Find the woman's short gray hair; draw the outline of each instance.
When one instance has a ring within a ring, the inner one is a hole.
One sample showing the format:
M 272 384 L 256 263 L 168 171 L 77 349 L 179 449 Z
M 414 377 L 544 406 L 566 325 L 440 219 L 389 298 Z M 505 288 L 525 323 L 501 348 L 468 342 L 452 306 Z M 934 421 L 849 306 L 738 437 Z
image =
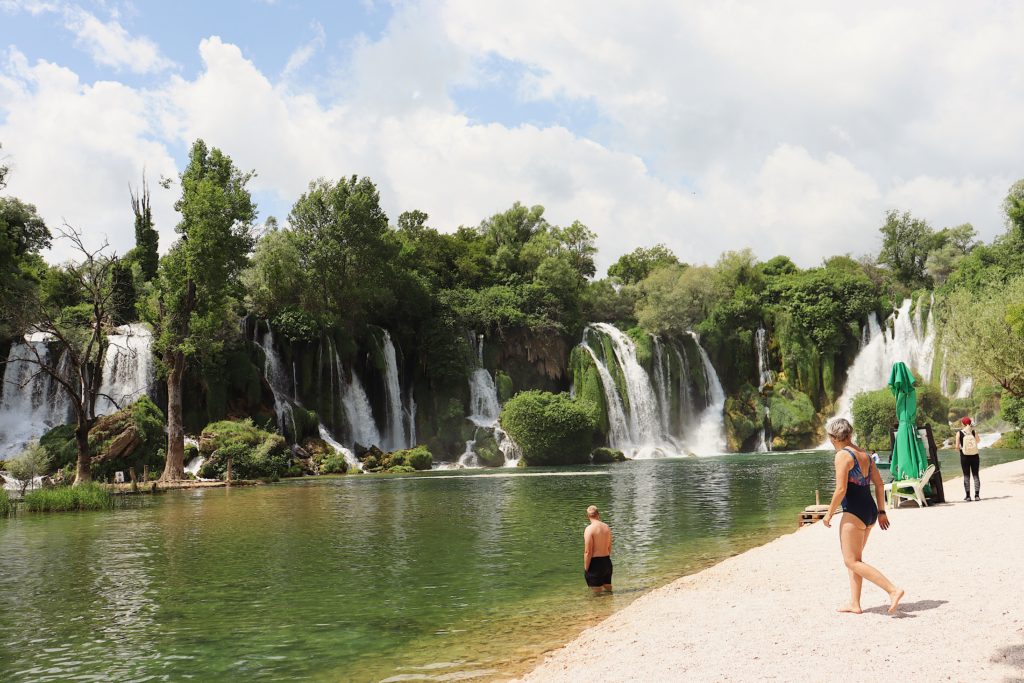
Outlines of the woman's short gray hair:
M 828 422 L 826 429 L 827 434 L 838 441 L 844 441 L 850 438 L 853 433 L 853 428 L 850 422 L 843 418 L 836 418 Z

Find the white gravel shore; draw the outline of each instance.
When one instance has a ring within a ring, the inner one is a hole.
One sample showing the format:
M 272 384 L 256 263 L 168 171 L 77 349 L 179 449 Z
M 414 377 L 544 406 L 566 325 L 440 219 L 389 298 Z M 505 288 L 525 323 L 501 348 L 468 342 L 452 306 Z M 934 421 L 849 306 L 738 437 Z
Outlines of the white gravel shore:
M 830 530 L 817 523 L 649 593 L 553 653 L 522 681 L 537 681 L 789 681 L 890 680 L 1024 681 L 1024 460 L 981 470 L 983 500 L 962 503 L 962 479 L 947 481 L 945 487 L 950 504 L 921 509 L 910 507 L 890 512 L 892 527 L 884 532 L 875 527 L 863 557 L 906 591 L 899 614 L 887 615 L 887 595 L 865 581 L 861 615 L 839 614 L 834 609 L 849 599 L 848 582 L 838 546 L 838 517 Z

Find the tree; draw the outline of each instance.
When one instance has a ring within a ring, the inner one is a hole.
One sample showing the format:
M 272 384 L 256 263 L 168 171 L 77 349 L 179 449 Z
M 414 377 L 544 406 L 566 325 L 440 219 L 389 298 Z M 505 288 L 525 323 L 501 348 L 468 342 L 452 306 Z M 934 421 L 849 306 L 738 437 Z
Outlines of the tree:
M 37 253 L 51 244 L 51 234 L 35 207 L 12 197 L 0 197 L 0 300 L 9 302 L 20 299 L 35 287 L 40 273 L 46 269 Z M 0 319 L 0 338 L 17 332 L 9 327 L 9 319 Z
M 96 404 L 100 394 L 107 346 L 105 327 L 109 323 L 113 298 L 112 273 L 119 263 L 117 257 L 105 255 L 106 243 L 94 250 L 87 247 L 79 230 L 66 225 L 58 229 L 60 237 L 70 242 L 80 259 L 65 266 L 66 275 L 76 281 L 83 304 L 72 307 L 58 307 L 34 291 L 4 302 L 4 314 L 16 323 L 19 328 L 42 338 L 48 346 L 55 347 L 57 353 L 49 354 L 40 349 L 40 344 L 29 344 L 31 357 L 16 362 L 28 362 L 50 377 L 68 397 L 74 418 L 77 459 L 75 485 L 91 481 L 91 456 L 88 440 L 89 431 L 96 419 Z
M 609 277 L 617 277 L 625 284 L 638 283 L 643 280 L 655 270 L 667 266 L 676 266 L 681 265 L 679 260 L 674 253 L 663 244 L 658 244 L 648 248 L 640 247 L 627 254 L 622 255 L 607 271 Z
M 1012 397 L 1024 398 L 1024 321 L 1022 317 L 1022 303 L 1024 299 L 1024 276 L 1019 276 L 1005 284 L 995 284 L 976 292 L 963 288 L 955 290 L 946 300 L 942 334 L 950 359 L 964 375 L 987 376 Z
M 49 465 L 50 458 L 46 450 L 38 441 L 34 440 L 28 444 L 19 456 L 6 462 L 6 470 L 14 479 L 18 480 L 20 487 L 20 493 L 23 497 L 26 490 L 32 485 L 35 478 L 44 475 Z
M 380 204 L 379 193 L 370 178 L 353 176 L 335 182 L 319 179 L 310 183 L 307 191 L 295 202 L 289 215 L 289 221 L 296 235 L 301 264 L 310 298 L 307 308 L 327 323 L 332 319 L 352 324 L 370 309 L 384 305 L 393 294 L 388 286 L 390 263 L 395 251 L 394 244 L 388 237 L 388 219 Z
M 1024 178 L 1013 184 L 1008 192 L 1003 204 L 1003 208 L 1006 215 L 1006 224 L 1009 231 L 1015 238 L 1019 244 L 1024 244 Z
M 176 229 L 181 237 L 160 262 L 149 313 L 156 332 L 155 346 L 161 357 L 167 377 L 168 401 L 168 439 L 166 464 L 161 481 L 175 481 L 184 478 L 184 440 L 182 397 L 184 373 L 189 363 L 208 361 L 217 354 L 234 327 L 229 305 L 240 293 L 240 276 L 254 243 L 253 227 L 257 209 L 246 186 L 255 173 L 240 171 L 229 157 L 216 148 L 208 149 L 203 140 L 197 140 L 190 149 L 189 164 L 180 177 L 182 193 L 174 208 L 182 215 Z
M 153 223 L 149 189 L 144 173 L 140 192 L 138 192 L 129 186 L 132 208 L 135 218 L 134 224 L 136 245 L 131 255 L 133 260 L 140 265 L 143 281 L 149 282 L 156 276 L 159 262 L 158 249 L 159 237 Z
M 9 173 L 9 167 L 4 164 L 0 163 L 0 190 L 5 189 L 7 185 L 7 177 Z M 2 143 L 0 143 L 0 149 L 2 149 Z
M 884 241 L 877 262 L 887 266 L 899 282 L 908 287 L 931 286 L 931 281 L 926 272 L 925 266 L 929 254 L 936 245 L 935 234 L 926 221 L 912 217 L 907 210 L 901 214 L 894 209 L 886 213 L 886 222 L 880 229 Z
M 643 297 L 637 305 L 636 316 L 641 327 L 657 334 L 683 333 L 692 329 L 707 316 L 713 306 L 720 300 L 722 293 L 718 290 L 713 269 L 707 266 L 665 266 L 655 270 L 639 284 Z

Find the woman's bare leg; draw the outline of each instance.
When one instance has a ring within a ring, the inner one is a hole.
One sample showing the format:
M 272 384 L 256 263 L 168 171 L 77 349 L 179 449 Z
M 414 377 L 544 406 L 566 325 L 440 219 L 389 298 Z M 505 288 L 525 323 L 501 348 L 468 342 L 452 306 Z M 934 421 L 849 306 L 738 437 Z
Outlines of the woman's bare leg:
M 852 515 L 844 514 L 840 526 L 841 545 L 843 550 L 844 563 L 850 571 L 882 588 L 890 597 L 890 612 L 894 612 L 903 596 L 904 592 L 893 584 L 877 569 L 861 560 L 863 549 L 866 543 L 868 531 L 860 520 L 851 520 Z
M 849 523 L 846 522 L 847 518 L 852 516 L 844 513 L 841 521 L 840 532 L 840 538 L 841 550 L 845 561 L 849 550 L 859 561 L 861 557 L 864 541 L 856 535 L 867 530 L 857 527 L 859 520 L 854 520 Z M 847 562 L 848 575 L 850 584 L 851 599 L 849 603 L 838 608 L 838 612 L 858 614 L 862 612 L 860 601 L 863 578 L 852 569 Z M 843 529 L 848 526 L 856 532 L 843 533 Z

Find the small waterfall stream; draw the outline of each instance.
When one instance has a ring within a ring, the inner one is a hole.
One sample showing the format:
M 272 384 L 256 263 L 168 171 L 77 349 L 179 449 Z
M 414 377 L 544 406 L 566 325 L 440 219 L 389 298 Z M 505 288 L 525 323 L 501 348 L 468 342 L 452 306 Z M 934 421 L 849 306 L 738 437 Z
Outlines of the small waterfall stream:
M 382 351 L 385 363 L 385 387 L 387 398 L 387 421 L 383 448 L 388 451 L 401 450 L 409 447 L 406 430 L 406 412 L 403 406 L 399 376 L 396 350 L 390 334 L 387 330 L 382 330 Z
M 775 383 L 774 374 L 770 368 L 767 345 L 767 330 L 762 326 L 755 332 L 755 344 L 757 357 L 759 380 L 758 390 L 763 396 L 766 389 L 770 388 Z M 770 419 L 770 411 L 766 400 L 762 421 L 762 425 L 759 431 L 757 452 L 771 452 Z
M 585 328 L 580 347 L 592 359 L 600 380 L 609 425 L 608 444 L 634 458 L 651 458 L 691 452 L 702 455 L 725 451 L 723 416 L 725 396 L 715 371 L 695 335 L 691 335 L 700 354 L 707 384 L 704 388 L 704 411 L 696 412 L 687 354 L 676 342 L 667 342 L 654 334 L 651 338 L 650 374 L 639 361 L 636 344 L 631 337 L 608 323 L 594 323 Z
M 505 467 L 513 467 L 518 465 L 521 454 L 518 447 L 508 434 L 501 427 L 499 421 L 501 407 L 495 382 L 491 374 L 483 365 L 484 336 L 470 333 L 470 341 L 474 348 L 474 360 L 475 366 L 469 377 L 470 401 L 470 414 L 468 418 L 475 426 L 474 437 L 466 442 L 465 449 L 457 463 L 459 467 L 478 467 L 482 464 L 475 448 L 482 428 L 492 434 L 499 451 L 503 454 Z

